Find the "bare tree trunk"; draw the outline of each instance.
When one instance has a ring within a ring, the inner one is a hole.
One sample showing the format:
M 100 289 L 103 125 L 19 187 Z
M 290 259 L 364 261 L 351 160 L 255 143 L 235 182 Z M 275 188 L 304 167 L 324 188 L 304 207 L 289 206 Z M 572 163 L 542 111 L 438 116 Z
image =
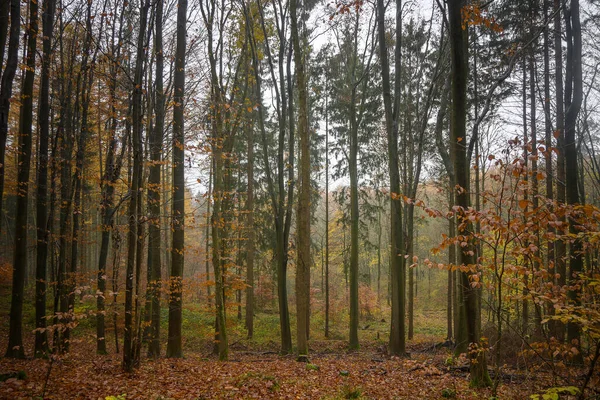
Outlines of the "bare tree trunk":
M 467 31 L 462 26 L 462 10 L 465 4 L 465 0 L 453 0 L 448 2 L 448 17 L 452 60 L 451 79 L 452 112 L 451 119 L 450 145 L 452 149 L 452 156 L 458 189 L 455 199 L 455 204 L 465 211 L 469 206 L 469 161 L 467 157 L 465 145 L 466 141 L 467 91 L 468 69 L 468 44 Z M 491 381 L 487 369 L 485 349 L 481 349 L 479 344 L 480 328 L 478 324 L 477 290 L 471 286 L 469 272 L 460 273 L 461 281 L 461 287 L 466 315 L 468 340 L 473 352 L 469 352 L 471 359 L 471 386 L 491 386 Z M 473 244 L 470 243 L 459 251 L 459 264 L 468 266 L 475 265 L 473 254 Z
M 555 62 L 556 112 L 556 129 L 558 133 L 558 150 L 556 172 L 556 199 L 559 204 L 564 204 L 566 200 L 565 181 L 566 177 L 564 144 L 565 140 L 564 131 L 564 105 L 563 72 L 562 37 L 561 10 L 563 6 L 561 0 L 554 0 L 554 40 Z M 565 258 L 566 256 L 566 244 L 560 240 L 555 242 L 555 251 L 556 269 L 559 276 L 557 280 L 558 286 L 565 287 L 567 280 L 567 274 Z M 563 323 L 557 322 L 557 337 L 559 341 L 563 341 L 565 336 L 565 331 Z
M 165 117 L 165 96 L 163 86 L 164 57 L 163 50 L 163 0 L 158 0 L 156 4 L 154 53 L 156 57 L 155 100 L 155 125 L 150 140 L 151 164 L 149 168 L 148 185 L 148 211 L 150 220 L 149 227 L 148 252 L 148 299 L 150 310 L 149 321 L 148 356 L 155 359 L 160 356 L 160 299 L 162 262 L 161 261 L 161 222 L 160 218 L 161 210 L 161 175 L 162 145 L 164 133 Z
M 396 79 L 393 97 L 391 89 L 390 70 L 386 43 L 385 24 L 385 9 L 383 0 L 377 0 L 377 18 L 379 42 L 386 128 L 388 143 L 388 160 L 390 173 L 391 235 L 390 272 L 392 312 L 389 347 L 392 355 L 405 355 L 405 263 L 403 255 L 405 249 L 402 228 L 402 206 L 400 200 L 400 180 L 398 162 L 398 130 L 400 91 L 402 44 L 402 0 L 396 0 L 396 45 L 395 49 Z
M 6 63 L 1 75 L 0 84 L 0 231 L 1 233 L 3 205 L 2 201 L 5 177 L 5 154 L 8 131 L 8 122 L 10 110 L 14 76 L 16 72 L 18 63 L 19 36 L 20 32 L 20 0 L 10 0 L 10 26 Z M 0 57 L 0 69 L 4 64 L 4 51 L 6 39 L 6 30 L 8 27 L 9 1 L 3 1 L 0 10 L 1 21 L 2 25 L 1 30 L 2 36 L 0 36 L 2 48 L 2 54 Z
M 298 129 L 300 140 L 300 182 L 297 219 L 297 240 L 298 256 L 296 276 L 297 322 L 297 350 L 300 361 L 308 356 L 308 312 L 310 297 L 310 266 L 311 262 L 310 251 L 310 194 L 311 190 L 310 175 L 311 162 L 310 157 L 310 133 L 308 123 L 308 94 L 306 88 L 306 82 L 304 52 L 300 45 L 297 10 L 297 0 L 290 0 L 291 35 L 294 53 L 294 60 L 299 102 L 298 107 Z
M 52 40 L 55 6 L 55 0 L 45 0 L 43 4 L 43 50 L 38 121 L 39 131 L 38 166 L 37 189 L 37 211 L 36 215 L 37 225 L 36 285 L 36 332 L 34 356 L 43 357 L 48 354 L 49 349 L 46 325 L 47 260 L 48 256 L 49 226 L 52 222 L 48 220 L 48 158 L 50 127 L 50 98 L 49 94 L 50 78 L 50 59 L 52 51 Z
M 581 202 L 578 187 L 579 171 L 576 141 L 576 125 L 583 98 L 582 67 L 582 43 L 579 4 L 579 0 L 572 0 L 570 8 L 565 13 L 567 41 L 567 77 L 566 92 L 567 108 L 565 118 L 565 145 L 564 149 L 565 159 L 567 204 L 576 205 Z M 576 238 L 569 245 L 569 283 L 572 288 L 577 287 L 580 279 L 579 274 L 583 269 L 583 259 L 582 254 L 583 244 L 578 234 L 577 221 L 569 217 L 569 233 Z M 581 345 L 581 326 L 575 322 L 569 322 L 567 326 L 567 339 L 569 343 L 575 344 L 578 349 Z M 569 289 L 568 298 L 576 307 L 582 302 L 579 297 L 581 289 Z M 580 350 L 574 360 L 579 363 L 584 363 Z
M 35 72 L 35 63 L 36 43 L 38 31 L 38 3 L 34 0 L 30 0 L 29 5 L 29 16 L 27 34 L 27 52 L 26 61 L 27 67 L 21 91 L 21 103 L 18 142 L 18 167 L 15 230 L 15 243 L 13 265 L 12 290 L 8 346 L 5 356 L 12 358 L 25 358 L 22 337 L 22 315 L 25 278 L 28 262 L 27 242 L 28 238 L 28 221 L 27 223 L 29 192 L 29 178 L 32 147 L 33 99 L 33 91 Z
M 137 278 L 134 289 L 134 273 L 138 279 L 140 274 L 135 273 L 138 269 L 137 252 L 141 252 L 139 236 L 140 230 L 140 200 L 142 185 L 142 159 L 143 155 L 142 134 L 142 118 L 143 66 L 145 55 L 144 50 L 148 11 L 150 5 L 148 0 L 140 0 L 140 28 L 137 41 L 136 59 L 133 85 L 132 112 L 132 136 L 131 140 L 133 155 L 133 161 L 131 183 L 131 196 L 128 209 L 129 229 L 127 243 L 128 248 L 126 278 L 125 323 L 123 351 L 123 368 L 125 372 L 132 372 L 136 362 L 135 358 L 137 307 L 134 307 L 134 301 L 137 305 L 137 299 L 134 299 L 135 291 L 139 283 Z
M 245 325 L 247 330 L 248 338 L 252 338 L 254 329 L 254 270 L 255 248 L 254 213 L 254 119 L 247 123 L 248 158 L 247 163 L 247 181 L 248 179 L 246 208 L 247 216 L 247 227 L 248 233 L 246 247 L 246 258 L 247 262 L 246 269 L 246 297 L 245 320 Z
M 325 136 L 326 145 L 325 149 L 326 159 L 326 165 L 325 172 L 326 176 L 325 197 L 325 338 L 329 338 L 330 326 L 330 307 L 329 262 L 329 113 L 328 106 L 329 90 L 328 92 L 329 75 L 326 75 L 326 81 L 325 116 L 326 120 L 325 125 Z
M 187 0 L 178 0 L 177 17 L 177 40 L 175 61 L 174 86 L 173 135 L 173 192 L 172 229 L 173 233 L 171 255 L 171 270 L 169 294 L 169 316 L 167 357 L 182 357 L 182 285 L 184 261 L 184 234 L 185 212 L 185 180 L 184 165 L 185 161 L 184 142 L 184 98 L 186 39 L 187 29 L 186 25 L 187 17 Z

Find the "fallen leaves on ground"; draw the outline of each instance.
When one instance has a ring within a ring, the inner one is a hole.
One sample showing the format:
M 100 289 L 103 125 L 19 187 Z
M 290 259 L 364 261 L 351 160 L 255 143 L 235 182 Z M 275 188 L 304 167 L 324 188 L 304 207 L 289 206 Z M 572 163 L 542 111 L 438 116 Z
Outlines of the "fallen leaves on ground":
M 319 368 L 307 368 L 307 364 L 296 362 L 293 356 L 279 356 L 270 352 L 234 352 L 228 362 L 220 362 L 208 354 L 188 352 L 183 359 L 144 360 L 134 374 L 123 373 L 121 369 L 121 354 L 102 356 L 93 354 L 93 347 L 76 350 L 53 361 L 44 394 L 45 399 L 104 399 L 109 396 L 125 395 L 125 399 L 327 399 L 354 398 L 383 399 L 437 399 L 450 392 L 455 393 L 456 399 L 472 399 L 489 398 L 491 392 L 486 389 L 470 389 L 466 374 L 457 374 L 443 365 L 443 355 L 413 354 L 410 359 L 396 358 L 385 358 L 373 351 L 366 350 L 350 353 L 334 353 L 324 352 L 311 354 L 310 362 Z M 11 379 L 0 384 L 0 398 L 22 399 L 41 398 L 51 362 L 41 359 L 19 360 L 1 359 L 0 371 L 24 371 L 28 377 L 24 380 Z M 501 399 L 521 399 L 536 388 L 530 382 L 503 384 L 500 389 Z

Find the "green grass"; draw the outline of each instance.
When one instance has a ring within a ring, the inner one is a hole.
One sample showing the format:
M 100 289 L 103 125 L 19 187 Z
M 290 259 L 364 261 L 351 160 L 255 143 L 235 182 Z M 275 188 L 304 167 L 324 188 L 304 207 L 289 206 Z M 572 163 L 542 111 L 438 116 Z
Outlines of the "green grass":
M 227 322 L 229 343 L 233 350 L 263 350 L 278 351 L 280 347 L 280 334 L 279 315 L 276 308 L 269 310 L 258 310 L 255 315 L 254 326 L 254 337 L 248 340 L 244 319 L 237 320 L 237 307 L 233 305 L 228 309 Z M 209 352 L 214 342 L 214 308 L 210 308 L 204 303 L 184 301 L 182 328 L 184 352 Z M 359 339 L 361 343 L 374 343 L 378 345 L 387 343 L 389 332 L 389 308 L 385 307 L 380 311 L 368 318 L 362 317 L 359 324 Z M 434 337 L 439 339 L 445 337 L 446 331 L 445 311 L 441 310 L 425 310 L 417 308 L 415 312 L 415 335 L 425 339 Z M 75 314 L 87 316 L 78 320 L 78 326 L 71 331 L 74 338 L 86 338 L 92 340 L 95 334 L 96 320 L 95 316 L 96 302 L 94 296 L 87 296 L 82 300 L 76 296 Z M 348 311 L 344 309 L 332 309 L 330 317 L 330 334 L 328 339 L 337 350 L 341 342 L 348 340 Z M 30 334 L 35 326 L 34 291 L 33 285 L 27 285 L 23 313 L 25 335 Z M 325 318 L 321 305 L 312 310 L 311 319 L 311 341 L 325 341 L 324 332 Z M 8 314 L 11 298 L 9 285 L 0 286 L 0 315 L 4 316 L 4 325 L 8 326 Z M 164 298 L 161 304 L 161 342 L 166 345 L 168 330 L 168 303 Z M 106 322 L 108 343 L 114 343 L 112 315 L 112 298 L 107 298 L 107 315 Z M 118 306 L 118 317 L 119 337 L 122 341 L 123 315 L 123 299 L 120 295 Z M 296 320 L 294 304 L 290 304 L 290 321 L 292 337 L 294 337 Z M 47 315 L 53 315 L 53 297 L 50 292 L 47 299 Z M 140 309 L 143 313 L 144 302 L 143 297 L 140 301 Z

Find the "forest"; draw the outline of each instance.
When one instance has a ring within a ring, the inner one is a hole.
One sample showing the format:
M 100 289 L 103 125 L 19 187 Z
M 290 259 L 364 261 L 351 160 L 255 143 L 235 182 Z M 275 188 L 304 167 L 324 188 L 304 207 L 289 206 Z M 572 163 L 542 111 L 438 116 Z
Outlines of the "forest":
M 600 152 L 600 29 L 600 0 L 0 0 L 0 348 L 0 398 L 29 399 L 424 399 L 600 399 Z

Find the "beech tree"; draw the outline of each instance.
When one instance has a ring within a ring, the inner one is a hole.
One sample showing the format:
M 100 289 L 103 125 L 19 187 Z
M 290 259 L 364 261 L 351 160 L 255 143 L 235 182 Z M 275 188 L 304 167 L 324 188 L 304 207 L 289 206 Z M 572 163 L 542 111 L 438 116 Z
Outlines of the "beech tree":
M 28 226 L 27 222 L 29 195 L 29 179 L 32 148 L 33 116 L 33 90 L 36 62 L 36 49 L 38 29 L 38 1 L 32 0 L 29 4 L 26 62 L 27 68 L 21 90 L 21 103 L 19 124 L 18 147 L 19 151 L 18 160 L 17 196 L 15 225 L 15 243 L 13 267 L 12 290 L 10 313 L 10 324 L 8 348 L 6 353 L 6 357 L 19 358 L 24 358 L 25 354 L 23 346 L 22 331 L 23 296 L 28 256 L 27 251 Z
M 187 25 L 187 0 L 178 0 L 177 17 L 177 40 L 174 70 L 174 90 L 173 133 L 172 153 L 173 161 L 173 192 L 172 225 L 173 235 L 171 253 L 171 274 L 169 284 L 169 322 L 167 350 L 167 357 L 182 357 L 182 339 L 181 335 L 182 315 L 182 284 L 184 261 L 185 187 L 184 117 L 185 64 Z
M 450 137 L 451 154 L 456 181 L 455 205 L 465 210 L 470 206 L 469 189 L 469 167 L 465 145 L 467 141 L 466 136 L 467 96 L 468 62 L 468 51 L 467 30 L 463 28 L 463 19 L 462 10 L 465 5 L 464 0 L 455 0 L 448 3 L 448 14 L 451 54 L 451 95 L 452 103 Z M 467 240 L 467 246 L 463 246 L 458 252 L 458 262 L 469 270 L 460 273 L 460 288 L 466 316 L 467 336 L 469 343 L 469 351 L 471 362 L 471 385 L 476 386 L 489 386 L 491 383 L 487 369 L 485 350 L 480 348 L 480 321 L 477 316 L 479 311 L 477 305 L 477 290 L 471 283 L 472 268 L 476 267 L 472 242 Z M 470 229 L 469 223 L 462 223 L 457 233 L 461 234 Z

